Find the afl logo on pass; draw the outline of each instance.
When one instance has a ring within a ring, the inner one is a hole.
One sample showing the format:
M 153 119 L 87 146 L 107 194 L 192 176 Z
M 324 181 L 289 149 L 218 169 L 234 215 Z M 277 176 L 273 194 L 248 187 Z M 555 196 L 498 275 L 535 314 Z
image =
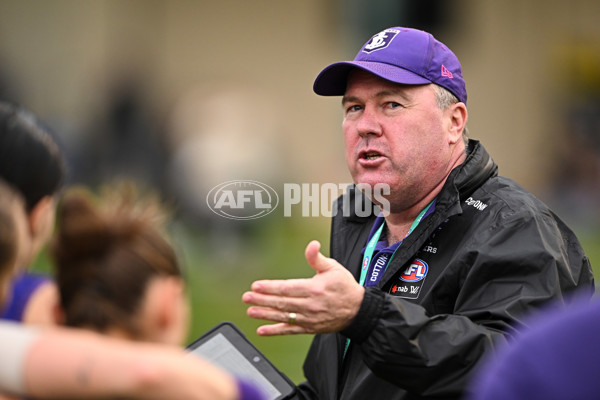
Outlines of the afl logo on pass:
M 273 211 L 277 207 L 279 199 L 277 193 L 269 186 L 261 182 L 249 180 L 236 180 L 222 183 L 212 188 L 207 196 L 207 203 L 210 209 L 216 214 L 226 218 L 240 220 L 256 219 L 267 215 Z
M 407 282 L 417 282 L 422 280 L 426 276 L 428 269 L 427 263 L 420 259 L 415 259 L 411 264 L 404 272 L 400 277 L 401 280 Z
M 370 258 L 368 256 L 366 256 L 363 261 L 362 270 L 367 270 L 368 266 L 369 268 L 369 264 Z

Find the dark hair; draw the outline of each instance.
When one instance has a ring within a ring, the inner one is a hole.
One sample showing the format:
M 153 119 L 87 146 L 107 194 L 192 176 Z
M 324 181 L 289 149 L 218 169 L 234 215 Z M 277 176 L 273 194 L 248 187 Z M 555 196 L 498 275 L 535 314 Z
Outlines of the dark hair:
M 56 194 L 62 186 L 65 175 L 65 164 L 61 153 L 48 128 L 31 112 L 17 105 L 0 101 L 0 176 L 22 193 L 25 200 L 27 211 L 31 210 L 39 200 L 46 196 Z
M 139 199 L 136 188 L 121 186 L 108 188 L 100 198 L 94 198 L 90 192 L 84 189 L 74 189 L 66 193 L 59 206 L 57 234 L 51 246 L 51 254 L 54 260 L 61 301 L 66 325 L 93 329 L 102 333 L 112 327 L 119 327 L 135 338 L 141 335 L 136 324 L 136 316 L 151 278 L 162 276 L 181 276 L 175 252 L 161 229 L 165 214 L 155 199 Z

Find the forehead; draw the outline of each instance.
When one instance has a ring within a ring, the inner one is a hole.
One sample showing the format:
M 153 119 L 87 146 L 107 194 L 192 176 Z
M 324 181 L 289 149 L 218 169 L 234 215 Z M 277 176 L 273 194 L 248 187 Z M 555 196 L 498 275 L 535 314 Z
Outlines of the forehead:
M 431 90 L 432 84 L 418 85 L 409 85 L 396 83 L 386 80 L 366 71 L 359 69 L 355 69 L 349 73 L 344 97 L 342 101 L 344 102 L 347 97 L 352 96 L 359 92 L 366 91 L 371 91 L 375 93 L 390 94 L 396 94 L 407 98 L 411 98 L 418 95 L 418 93 L 427 92 L 433 95 L 433 90 Z M 423 90 L 426 88 L 430 90 Z

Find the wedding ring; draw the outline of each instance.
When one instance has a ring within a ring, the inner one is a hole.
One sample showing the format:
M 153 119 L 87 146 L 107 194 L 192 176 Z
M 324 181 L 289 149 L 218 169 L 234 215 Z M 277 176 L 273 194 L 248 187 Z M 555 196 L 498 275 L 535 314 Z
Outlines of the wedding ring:
M 296 320 L 297 314 L 293 312 L 289 312 L 291 313 L 288 313 L 288 324 L 293 325 L 291 324 L 295 324 Z

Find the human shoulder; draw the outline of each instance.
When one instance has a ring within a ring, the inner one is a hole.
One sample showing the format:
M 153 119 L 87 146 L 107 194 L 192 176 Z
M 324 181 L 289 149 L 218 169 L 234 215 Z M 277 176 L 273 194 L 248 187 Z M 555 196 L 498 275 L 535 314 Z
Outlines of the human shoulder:
M 462 218 L 465 229 L 469 229 L 472 246 L 477 249 L 484 249 L 501 244 L 503 249 L 513 245 L 511 252 L 523 255 L 537 253 L 547 256 L 552 255 L 560 259 L 559 252 L 567 246 L 574 246 L 575 253 L 580 257 L 583 251 L 575 234 L 547 205 L 533 194 L 509 178 L 498 176 L 490 179 L 468 197 L 462 200 Z M 554 250 L 547 252 L 549 244 Z
M 34 324 L 41 323 L 47 324 L 53 321 L 53 310 L 58 301 L 58 295 L 55 283 L 49 276 L 35 272 L 27 271 L 14 278 L 11 282 L 11 293 L 0 315 L 2 319 L 12 320 L 21 322 Z
M 470 196 L 465 201 L 465 205 L 481 209 L 489 206 L 496 214 L 496 218 L 509 219 L 526 219 L 542 217 L 554 219 L 555 216 L 547 205 L 531 192 L 510 178 L 502 176 L 498 176 L 490 179 Z M 478 199 L 484 205 L 477 203 Z
M 50 279 L 45 279 L 31 295 L 23 314 L 23 322 L 27 324 L 40 325 L 56 325 L 56 310 L 59 305 L 60 300 L 59 299 L 58 287 L 54 281 Z

